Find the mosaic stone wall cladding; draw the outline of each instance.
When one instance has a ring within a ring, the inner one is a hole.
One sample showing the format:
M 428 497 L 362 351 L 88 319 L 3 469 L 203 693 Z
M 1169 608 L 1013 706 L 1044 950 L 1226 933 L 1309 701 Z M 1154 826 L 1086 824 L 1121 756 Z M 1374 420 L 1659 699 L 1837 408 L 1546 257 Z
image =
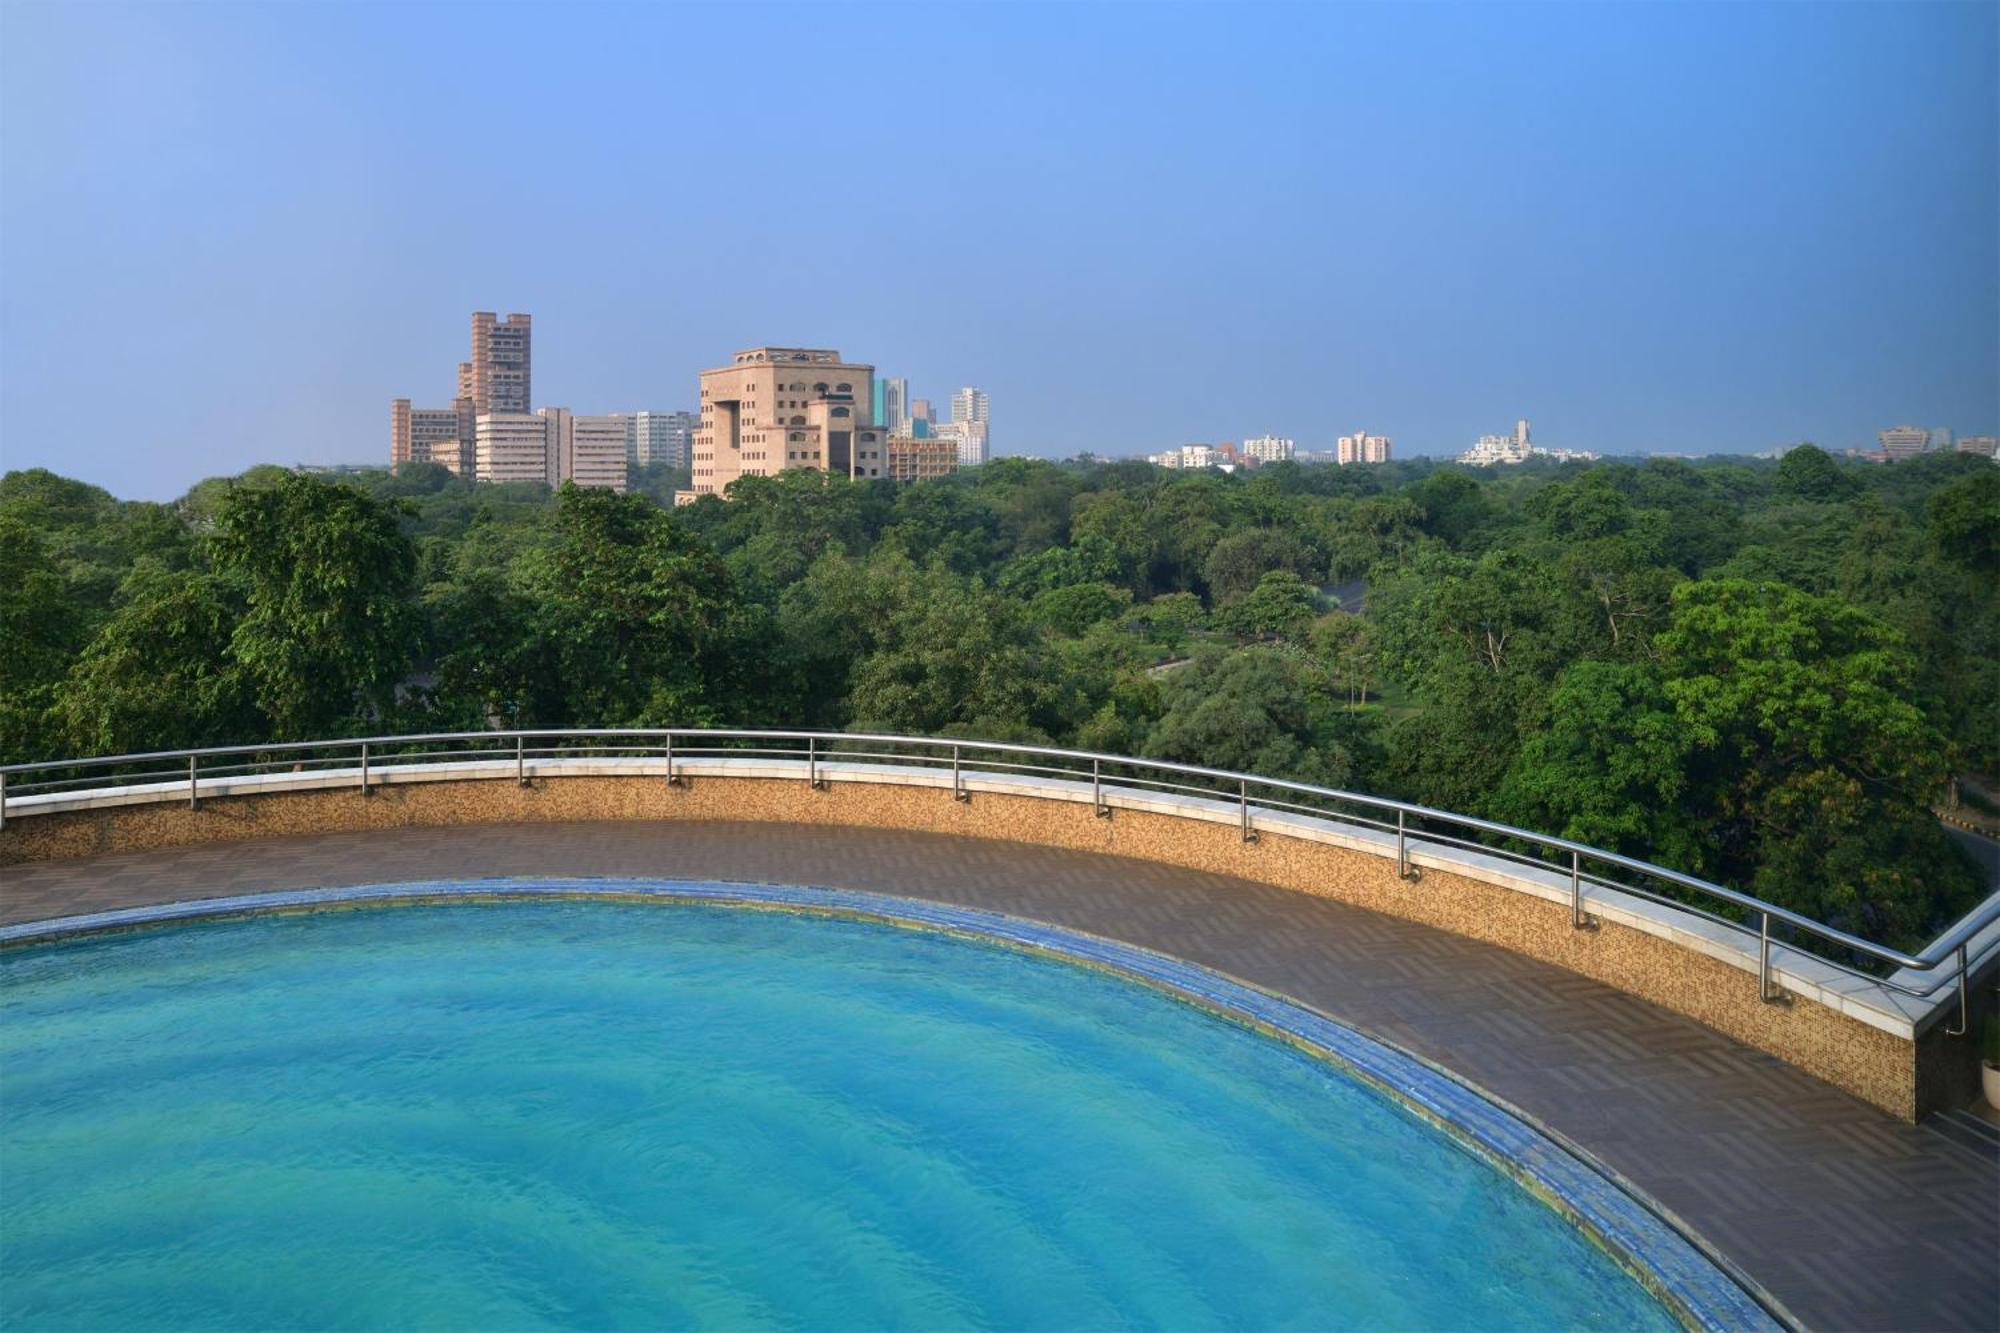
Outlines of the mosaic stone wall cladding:
M 1414 883 L 1399 878 L 1393 858 L 1262 829 L 1256 842 L 1245 842 L 1235 825 L 1128 808 L 1098 818 L 1090 803 L 981 791 L 961 803 L 946 789 L 836 776 L 821 790 L 794 779 L 695 775 L 672 787 L 659 776 L 575 776 L 519 785 L 510 778 L 391 783 L 365 796 L 353 787 L 205 798 L 198 809 L 162 802 L 10 818 L 0 834 L 0 864 L 266 837 L 415 826 L 617 818 L 756 821 L 892 828 L 1101 851 L 1249 879 L 1334 899 L 1489 942 L 1576 971 L 1690 1017 L 1798 1066 L 1906 1120 L 1926 1111 L 1935 1096 L 1913 1043 L 1803 997 L 1772 1005 L 1759 1001 L 1755 976 L 1652 935 L 1607 921 L 1585 931 L 1572 928 L 1566 906 L 1432 866 Z

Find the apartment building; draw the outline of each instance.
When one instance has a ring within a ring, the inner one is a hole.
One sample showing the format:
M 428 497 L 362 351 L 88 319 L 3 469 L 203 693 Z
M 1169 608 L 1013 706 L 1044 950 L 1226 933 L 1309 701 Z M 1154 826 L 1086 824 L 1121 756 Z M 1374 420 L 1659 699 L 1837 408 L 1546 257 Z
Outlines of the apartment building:
M 1339 465 L 1386 463 L 1392 460 L 1392 443 L 1389 437 L 1382 435 L 1372 435 L 1358 429 L 1354 434 L 1338 437 L 1336 456 Z
M 1279 462 L 1292 459 L 1296 451 L 1295 440 L 1267 435 L 1262 437 L 1246 438 L 1239 447 L 1239 456 L 1242 460 L 1257 463 Z
M 922 438 L 906 434 L 888 436 L 885 446 L 888 469 L 886 475 L 897 481 L 925 480 L 949 475 L 961 466 L 962 456 L 959 443 L 943 436 Z
M 958 467 L 973 467 L 985 463 L 990 455 L 987 422 L 971 420 L 954 420 L 911 432 L 921 437 L 925 436 L 950 442 L 955 448 Z
M 473 423 L 469 400 L 461 400 L 451 408 L 432 409 L 414 408 L 408 398 L 392 399 L 392 469 L 412 463 L 434 463 L 444 466 L 456 475 L 469 475 L 472 467 L 471 450 L 465 446 L 473 440 Z
M 471 322 L 471 360 L 459 366 L 459 396 L 472 398 L 475 414 L 531 412 L 532 402 L 532 323 L 528 314 L 510 313 L 502 320 L 492 312 L 474 312 Z
M 953 395 L 950 407 L 950 419 L 954 422 L 970 422 L 985 424 L 989 422 L 989 403 L 987 394 L 976 388 L 968 386 L 959 389 Z
M 699 411 L 693 441 L 691 499 L 710 494 L 721 495 L 740 476 L 771 476 L 787 468 L 808 467 L 858 478 L 888 476 L 887 431 L 873 420 L 873 365 L 846 362 L 834 349 L 759 347 L 737 352 L 729 365 L 702 371 L 699 380 Z
M 659 464 L 677 468 L 689 465 L 696 419 L 693 413 L 682 411 L 664 412 L 643 410 L 622 415 L 626 428 L 626 451 L 628 467 L 633 468 Z

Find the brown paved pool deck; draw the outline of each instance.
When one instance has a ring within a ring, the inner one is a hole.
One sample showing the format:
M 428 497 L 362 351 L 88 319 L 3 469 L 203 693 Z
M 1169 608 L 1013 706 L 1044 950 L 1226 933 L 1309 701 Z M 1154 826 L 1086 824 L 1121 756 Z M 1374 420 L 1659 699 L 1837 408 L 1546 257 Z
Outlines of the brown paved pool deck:
M 1013 913 L 1162 950 L 1282 992 L 1449 1067 L 1579 1144 L 1665 1204 L 1814 1329 L 2000 1329 L 2000 1165 L 1929 1126 L 1911 1126 L 1696 1023 L 1557 968 L 1482 943 L 1270 886 L 1097 854 L 907 832 L 759 825 L 616 822 L 400 830 L 200 846 L 0 869 L 0 921 L 15 922 L 131 905 L 286 888 L 498 875 L 593 875 L 766 881 L 886 892 Z

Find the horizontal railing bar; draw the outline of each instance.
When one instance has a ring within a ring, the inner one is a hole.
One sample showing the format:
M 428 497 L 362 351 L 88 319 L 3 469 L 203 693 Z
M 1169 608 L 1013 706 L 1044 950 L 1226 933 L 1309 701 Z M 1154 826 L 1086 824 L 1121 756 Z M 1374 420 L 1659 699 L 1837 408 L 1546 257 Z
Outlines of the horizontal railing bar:
M 842 733 L 773 729 L 647 728 L 603 729 L 555 728 L 502 731 L 448 732 L 197 748 L 0 766 L 0 776 L 125 766 L 172 760 L 185 762 L 239 755 L 358 751 L 363 745 L 374 748 L 457 742 L 517 743 L 523 756 L 556 757 L 564 740 L 599 741 L 599 749 L 642 751 L 653 747 L 604 745 L 613 740 L 656 740 L 693 756 L 685 739 L 818 742 L 920 747 L 981 755 L 1016 755 L 1175 775 L 1237 785 L 1240 791 L 1283 792 L 1363 807 L 1578 855 L 1687 889 L 1783 923 L 1825 942 L 1913 971 L 1931 971 L 2000 916 L 1990 911 L 1970 917 L 1915 955 L 1875 943 L 1748 894 L 1683 873 L 1570 840 L 1474 817 L 1361 793 L 1174 762 L 1010 742 L 915 737 L 886 733 Z M 79 784 L 86 779 L 54 779 L 45 782 L 7 783 L 10 797 Z M 1452 844 L 1511 857 L 1524 863 L 1559 869 L 1554 863 L 1457 838 Z M 1157 789 L 1227 795 L 1150 778 L 1127 778 Z M 790 754 L 766 747 L 716 748 L 715 754 Z M 556 742 L 529 750 L 525 741 Z M 1016 771 L 1031 771 L 1033 766 L 1006 764 Z M 305 763 L 336 763 L 332 756 Z M 1425 831 L 1425 838 L 1449 836 Z

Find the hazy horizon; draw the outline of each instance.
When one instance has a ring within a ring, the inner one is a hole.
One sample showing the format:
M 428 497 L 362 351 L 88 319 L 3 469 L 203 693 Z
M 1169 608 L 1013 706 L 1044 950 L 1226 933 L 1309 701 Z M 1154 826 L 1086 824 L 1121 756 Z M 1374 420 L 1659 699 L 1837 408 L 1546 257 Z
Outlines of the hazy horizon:
M 1753 452 L 1806 438 L 1838 451 L 1901 423 L 1988 435 L 2000 426 L 2000 21 L 1990 4 L 1323 7 L 68 7 L 14 3 L 0 21 L 0 467 L 46 466 L 134 498 L 164 498 L 258 462 L 386 463 L 391 397 L 446 406 L 475 308 L 534 315 L 536 404 L 594 411 L 691 408 L 697 371 L 760 343 L 836 347 L 941 406 L 962 383 L 991 394 L 995 452 L 1117 455 L 1272 432 L 1319 450 L 1357 428 L 1394 437 L 1399 456 L 1453 454 L 1527 416 L 1539 443 L 1615 454 Z

